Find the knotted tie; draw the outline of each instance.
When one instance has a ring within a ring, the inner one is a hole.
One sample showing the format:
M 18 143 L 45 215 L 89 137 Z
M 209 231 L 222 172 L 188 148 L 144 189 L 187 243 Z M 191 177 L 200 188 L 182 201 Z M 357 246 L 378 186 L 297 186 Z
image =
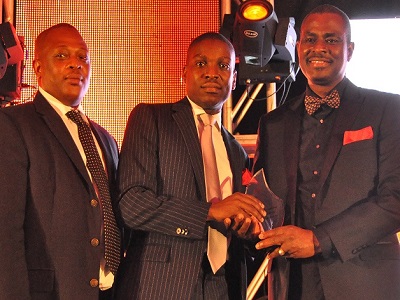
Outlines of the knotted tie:
M 333 90 L 330 94 L 323 98 L 316 97 L 312 96 L 306 96 L 305 99 L 305 108 L 308 114 L 311 115 L 315 113 L 320 107 L 322 104 L 326 104 L 331 107 L 334 108 L 338 108 L 340 104 L 340 98 L 339 94 L 337 90 Z
M 199 127 L 200 131 L 200 139 L 203 156 L 203 160 L 205 169 L 205 173 L 207 196 L 207 201 L 210 202 L 222 201 L 219 177 L 218 172 L 215 151 L 212 138 L 212 131 L 217 120 L 212 116 L 214 115 L 203 114 L 200 117 Z M 228 243 L 227 237 L 217 230 L 209 226 L 208 229 L 208 240 L 207 255 L 214 274 L 226 263 Z
M 107 176 L 105 171 L 99 154 L 97 150 L 89 124 L 84 121 L 79 112 L 80 111 L 72 110 L 65 114 L 71 120 L 78 125 L 78 134 L 87 159 L 87 166 L 98 190 L 101 205 L 102 205 L 104 229 L 105 253 L 105 261 L 111 272 L 115 275 L 120 261 L 120 237 L 114 214 L 112 208 L 111 200 Z

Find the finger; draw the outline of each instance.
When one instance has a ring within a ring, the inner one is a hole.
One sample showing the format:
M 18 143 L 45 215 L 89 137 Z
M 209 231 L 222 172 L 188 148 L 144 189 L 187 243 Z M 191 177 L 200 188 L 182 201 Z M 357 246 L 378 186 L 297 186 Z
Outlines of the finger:
M 249 237 L 251 236 L 251 232 L 250 228 L 252 223 L 250 218 L 246 218 L 242 223 L 240 227 L 239 227 L 237 232 L 240 237 Z
M 263 203 L 258 199 L 255 197 L 251 195 L 250 195 L 237 192 L 227 197 L 227 199 L 229 198 L 232 200 L 240 200 L 241 203 L 244 203 L 248 205 L 254 206 L 257 210 L 261 210 L 265 211 L 265 207 Z
M 279 249 L 281 248 L 277 248 L 274 250 L 270 253 L 269 252 L 269 256 L 271 259 L 274 258 L 282 256 L 279 254 Z
M 253 216 L 257 218 L 258 221 L 263 222 L 266 215 L 266 211 L 257 204 L 258 203 L 253 201 L 249 202 L 243 201 L 240 205 L 240 207 L 243 212 L 246 216 L 247 217 Z
M 283 233 L 280 229 L 281 228 L 275 228 L 277 229 L 266 230 L 268 231 L 263 231 L 259 236 L 260 239 L 266 239 L 280 237 L 284 234 Z
M 261 201 L 255 197 L 251 195 L 247 194 L 243 194 L 245 198 L 253 202 L 256 202 L 261 208 L 265 208 L 265 206 L 262 201 Z
M 282 245 L 283 241 L 280 239 L 276 237 L 272 237 L 274 238 L 269 238 L 261 239 L 256 245 L 256 249 L 263 249 L 268 248 L 274 246 L 278 246 Z M 259 238 L 264 235 L 262 233 L 258 236 Z M 276 251 L 278 251 L 277 249 Z
M 225 218 L 224 220 L 224 224 L 227 230 L 228 228 L 229 230 L 230 225 L 231 227 L 232 221 L 230 218 Z

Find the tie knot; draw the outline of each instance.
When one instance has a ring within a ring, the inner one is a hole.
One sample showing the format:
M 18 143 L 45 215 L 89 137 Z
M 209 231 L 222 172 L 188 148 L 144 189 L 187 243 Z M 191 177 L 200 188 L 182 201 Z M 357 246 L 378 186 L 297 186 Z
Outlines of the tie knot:
M 81 115 L 78 110 L 71 110 L 67 112 L 66 115 L 68 118 L 78 125 L 85 125 L 86 123 L 83 119 Z
M 331 107 L 334 108 L 338 108 L 340 104 L 340 98 L 339 94 L 337 90 L 333 90 L 331 93 L 323 98 L 316 97 L 312 96 L 306 96 L 305 99 L 305 107 L 308 114 L 311 115 L 315 113 L 320 107 L 322 104 L 326 104 Z
M 200 114 L 200 119 L 204 125 L 204 126 L 208 126 L 208 125 L 212 126 L 216 123 L 217 119 L 217 115 L 212 115 L 204 113 L 206 114 Z

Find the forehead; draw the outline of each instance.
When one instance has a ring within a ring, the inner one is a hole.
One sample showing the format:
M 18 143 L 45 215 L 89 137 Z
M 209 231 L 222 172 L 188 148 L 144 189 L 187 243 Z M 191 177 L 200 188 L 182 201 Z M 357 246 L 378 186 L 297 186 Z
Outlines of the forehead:
M 345 23 L 341 16 L 337 14 L 331 13 L 323 13 L 319 14 L 312 14 L 307 17 L 302 23 L 300 36 L 312 34 L 319 35 L 339 35 L 341 36 L 346 34 L 346 28 Z
M 189 48 L 187 58 L 192 59 L 196 57 L 202 56 L 210 58 L 225 58 L 229 59 L 234 60 L 234 54 L 228 44 L 220 40 L 214 39 L 205 39 L 193 45 Z
M 39 49 L 37 50 L 49 50 L 57 48 L 68 47 L 72 48 L 81 49 L 85 51 L 89 51 L 87 45 L 82 37 L 78 31 L 73 28 L 65 27 L 56 28 L 48 32 L 48 34 L 40 40 L 38 45 Z

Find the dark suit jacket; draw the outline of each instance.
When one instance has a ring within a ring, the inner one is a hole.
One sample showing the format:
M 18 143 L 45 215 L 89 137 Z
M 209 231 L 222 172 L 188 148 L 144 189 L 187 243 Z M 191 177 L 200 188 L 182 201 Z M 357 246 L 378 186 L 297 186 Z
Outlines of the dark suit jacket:
M 206 193 L 201 149 L 190 103 L 186 98 L 176 103 L 153 105 L 139 104 L 132 112 L 128 122 L 122 147 L 119 168 L 120 206 L 126 226 L 134 230 L 130 247 L 121 268 L 120 281 L 117 285 L 117 299 L 188 299 L 198 278 L 202 260 L 207 246 L 207 228 L 206 221 L 209 205 L 206 201 Z M 223 127 L 222 134 L 227 149 L 233 176 L 233 187 L 235 191 L 243 191 L 241 180 L 242 170 L 247 167 L 248 159 L 243 149 L 231 135 Z M 235 262 L 238 267 L 231 274 L 240 278 L 243 253 L 231 252 L 230 260 Z M 236 299 L 240 299 L 240 283 L 237 283 Z
M 91 206 L 91 200 L 97 198 L 80 154 L 67 128 L 59 116 L 39 92 L 33 102 L 0 110 L 0 148 L 3 156 L 0 162 L 0 177 L 2 182 L 0 186 L 0 251 L 2 275 L 0 277 L 0 299 L 67 299 L 98 300 L 99 287 L 91 287 L 91 279 L 98 280 L 100 258 L 102 249 L 91 245 L 91 239 L 95 238 L 100 239 L 101 219 L 100 206 Z M 114 139 L 100 126 L 91 121 L 91 125 L 104 154 L 110 180 L 114 182 L 118 157 L 118 149 Z
M 343 100 L 337 114 L 328 146 L 327 154 L 320 174 L 319 189 L 316 200 L 315 220 L 315 232 L 323 248 L 323 257 L 319 263 L 319 270 L 326 299 L 400 299 L 400 248 L 395 234 L 400 228 L 400 96 L 359 88 L 349 82 L 341 96 Z M 302 95 L 262 117 L 260 121 L 258 141 L 254 170 L 264 168 L 270 188 L 286 202 L 286 224 L 294 224 L 300 132 L 304 108 Z M 273 261 L 272 273 L 269 277 L 269 299 L 287 299 L 288 266 L 286 258 L 278 258 Z M 343 146 L 345 132 L 359 130 L 370 126 L 373 130 L 373 139 L 357 140 Z

